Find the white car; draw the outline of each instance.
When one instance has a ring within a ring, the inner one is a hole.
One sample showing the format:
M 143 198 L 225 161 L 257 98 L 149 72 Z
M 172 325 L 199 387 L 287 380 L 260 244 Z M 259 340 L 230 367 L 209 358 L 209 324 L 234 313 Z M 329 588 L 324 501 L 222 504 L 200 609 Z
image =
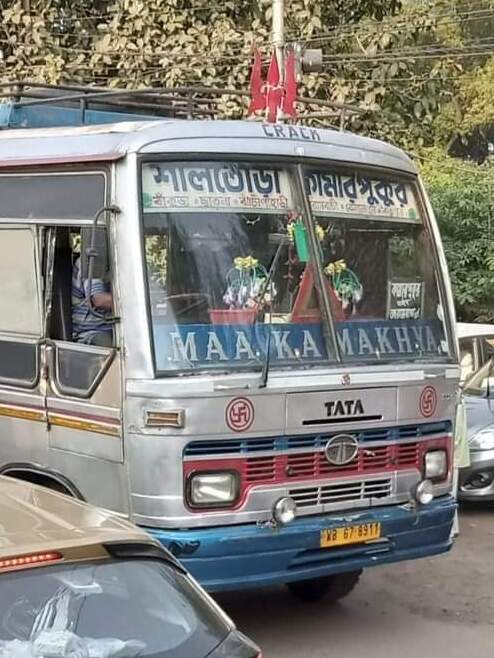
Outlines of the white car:
M 492 357 L 494 356 L 494 324 L 457 323 L 457 331 L 460 347 L 461 380 L 462 385 L 469 377 Z
M 467 324 L 459 323 L 457 327 L 460 348 L 461 370 L 461 382 L 466 402 L 468 435 L 471 466 L 460 470 L 459 488 L 458 496 L 460 500 L 479 501 L 494 501 L 494 389 L 493 382 L 494 354 L 494 325 L 482 324 Z

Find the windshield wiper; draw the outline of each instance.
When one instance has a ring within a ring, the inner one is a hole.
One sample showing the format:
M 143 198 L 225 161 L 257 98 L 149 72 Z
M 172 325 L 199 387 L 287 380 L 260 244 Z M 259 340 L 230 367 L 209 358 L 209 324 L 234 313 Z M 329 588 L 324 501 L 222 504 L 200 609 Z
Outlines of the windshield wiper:
M 267 384 L 270 362 L 271 335 L 272 307 L 270 308 L 270 322 L 268 326 L 268 334 L 266 340 L 266 351 L 260 378 L 259 381 L 258 388 L 265 388 Z M 271 283 L 274 274 L 276 270 L 281 252 L 286 243 L 286 239 L 284 236 L 280 241 L 280 242 L 274 256 L 265 282 L 259 294 L 258 298 L 261 303 Z M 272 304 L 274 301 L 272 297 Z
M 268 335 L 266 341 L 266 352 L 260 377 L 259 381 L 258 388 L 265 388 L 267 385 L 270 361 L 271 334 L 271 324 L 268 324 Z

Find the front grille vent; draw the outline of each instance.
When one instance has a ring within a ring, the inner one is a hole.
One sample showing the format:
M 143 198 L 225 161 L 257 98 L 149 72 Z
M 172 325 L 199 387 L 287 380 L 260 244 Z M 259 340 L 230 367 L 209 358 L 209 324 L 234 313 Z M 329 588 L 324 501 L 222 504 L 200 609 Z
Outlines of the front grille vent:
M 314 487 L 294 488 L 289 491 L 289 496 L 294 499 L 299 508 L 318 506 L 333 503 L 346 503 L 364 501 L 389 497 L 392 492 L 392 480 L 388 478 L 383 479 L 363 480 L 330 484 L 325 484 Z
M 268 482 L 277 478 L 281 480 L 300 479 L 318 479 L 330 476 L 334 477 L 343 476 L 355 476 L 383 471 L 389 471 L 408 466 L 412 468 L 420 469 L 419 444 L 415 443 L 374 447 L 370 449 L 361 448 L 356 458 L 351 462 L 342 466 L 333 465 L 328 462 L 324 453 L 320 451 L 316 452 L 292 453 L 287 455 L 274 454 L 261 457 L 250 457 L 246 458 L 247 482 L 252 483 Z

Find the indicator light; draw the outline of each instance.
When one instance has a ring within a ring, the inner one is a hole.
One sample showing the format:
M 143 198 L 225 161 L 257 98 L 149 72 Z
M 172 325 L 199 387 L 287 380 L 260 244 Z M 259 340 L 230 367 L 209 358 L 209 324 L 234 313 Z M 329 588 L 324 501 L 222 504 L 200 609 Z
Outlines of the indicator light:
M 57 552 L 49 552 L 45 553 L 35 554 L 30 555 L 8 558 L 0 560 L 0 570 L 18 569 L 41 564 L 54 562 L 62 560 L 63 556 Z

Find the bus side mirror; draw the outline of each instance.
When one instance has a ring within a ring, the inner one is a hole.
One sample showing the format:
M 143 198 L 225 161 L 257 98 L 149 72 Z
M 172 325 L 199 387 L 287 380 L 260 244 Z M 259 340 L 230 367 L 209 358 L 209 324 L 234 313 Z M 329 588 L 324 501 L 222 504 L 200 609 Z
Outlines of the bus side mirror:
M 81 273 L 83 281 L 89 279 L 89 265 L 91 260 L 93 260 L 91 278 L 96 279 L 103 279 L 109 271 L 108 239 L 106 227 L 85 227 L 81 229 Z

